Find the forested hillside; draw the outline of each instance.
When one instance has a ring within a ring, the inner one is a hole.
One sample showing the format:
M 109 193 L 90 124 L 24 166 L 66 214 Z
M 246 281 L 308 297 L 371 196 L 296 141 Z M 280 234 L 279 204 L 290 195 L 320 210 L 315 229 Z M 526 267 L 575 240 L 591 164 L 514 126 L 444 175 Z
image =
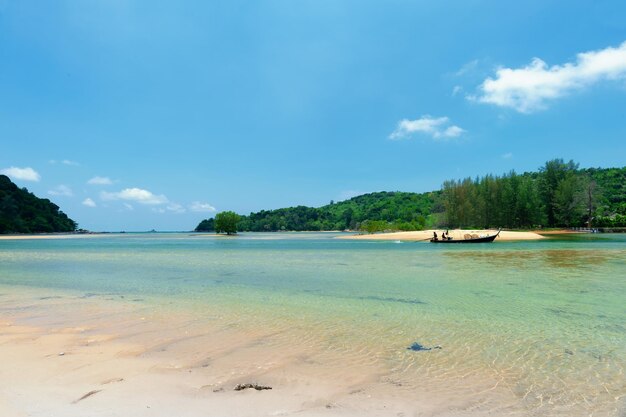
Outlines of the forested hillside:
M 427 221 L 427 217 L 432 211 L 436 193 L 429 193 L 421 194 L 402 192 L 379 192 L 358 196 L 346 201 L 331 204 L 318 208 L 313 208 L 301 206 L 253 213 L 243 218 L 239 225 L 241 231 L 313 230 L 337 230 L 369 228 L 376 227 L 376 222 L 384 223 L 383 228 L 392 228 L 402 230 L 414 230 L 423 228 Z
M 424 228 L 429 221 L 429 215 L 433 212 L 439 192 L 421 194 L 404 192 L 378 192 L 363 195 L 344 201 L 330 204 L 317 208 L 301 206 L 271 210 L 265 210 L 242 217 L 238 227 L 240 231 L 276 231 L 285 230 L 302 231 L 360 229 L 374 231 L 390 229 L 399 230 L 415 230 Z M 213 219 L 208 219 L 201 222 L 197 227 L 197 231 L 214 231 L 214 224 Z
M 30 233 L 53 232 L 71 232 L 76 230 L 77 224 L 64 213 L 60 211 L 58 206 L 46 199 L 40 199 L 31 193 L 25 188 L 20 189 L 6 175 L 0 175 L 0 233 Z
M 442 190 L 420 194 L 405 192 L 380 192 L 362 195 L 348 200 L 316 208 L 302 206 L 272 210 L 265 210 L 242 217 L 238 227 L 240 231 L 321 230 L 361 230 L 372 232 L 387 230 L 418 230 L 428 227 L 511 228 L 566 227 L 626 227 L 626 168 L 597 168 L 579 169 L 576 163 L 556 159 L 548 162 L 536 172 L 517 174 L 513 172 L 499 176 L 493 175 L 473 179 L 451 180 L 444 182 Z M 207 219 L 198 224 L 197 231 L 213 231 L 213 219 Z

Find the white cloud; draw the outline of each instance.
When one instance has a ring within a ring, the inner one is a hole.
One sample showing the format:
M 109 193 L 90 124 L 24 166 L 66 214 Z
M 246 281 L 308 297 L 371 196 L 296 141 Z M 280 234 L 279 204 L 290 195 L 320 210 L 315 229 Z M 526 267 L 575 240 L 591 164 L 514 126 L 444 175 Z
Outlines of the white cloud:
M 89 184 L 94 185 L 109 185 L 113 184 L 113 182 L 110 178 L 106 177 L 95 176 L 86 182 Z
M 60 185 L 49 191 L 47 193 L 53 196 L 64 196 L 69 197 L 73 196 L 73 194 L 72 189 L 65 185 Z
M 0 174 L 3 174 L 8 176 L 15 180 L 33 181 L 36 182 L 40 181 L 41 177 L 40 174 L 33 169 L 29 167 L 23 168 L 15 167 L 11 167 L 0 170 Z
M 96 203 L 90 198 L 85 198 L 87 199 L 83 200 L 82 204 L 88 207 L 96 207 Z
M 189 209 L 194 212 L 215 212 L 216 208 L 212 206 L 208 203 L 204 203 L 198 202 L 196 201 L 189 205 Z
M 70 166 L 78 166 L 80 165 L 78 162 L 69 160 L 67 159 L 65 159 L 60 161 L 54 160 L 49 160 L 49 163 L 52 164 L 56 164 L 58 163 Z
M 549 67 L 544 61 L 538 58 L 534 58 L 529 65 L 518 69 L 506 68 L 497 69 L 495 78 L 487 78 L 479 87 L 480 93 L 478 97 L 470 95 L 469 99 L 484 103 L 488 103 L 503 107 L 509 107 L 523 113 L 529 113 L 546 108 L 548 102 L 562 97 L 574 91 L 604 80 L 618 80 L 626 78 L 626 41 L 616 48 L 610 47 L 604 49 L 577 54 L 576 62 Z
M 152 208 L 153 213 L 154 212 L 163 214 L 164 213 L 171 212 L 179 214 L 187 212 L 186 211 L 186 210 L 181 204 L 175 203 L 170 203 L 165 207 L 160 207 Z
M 476 59 L 475 59 L 463 65 L 455 74 L 457 76 L 462 76 L 466 74 L 471 73 L 476 69 L 479 63 L 480 62 Z
M 450 125 L 450 121 L 448 117 L 434 118 L 426 114 L 419 119 L 411 120 L 405 119 L 401 120 L 393 133 L 388 138 L 394 140 L 403 139 L 409 137 L 414 133 L 419 133 L 428 135 L 435 139 L 444 139 L 457 137 L 467 131 L 455 125 Z
M 449 137 L 449 138 L 461 136 L 460 135 L 465 132 L 465 130 L 455 125 L 452 126 L 448 127 L 444 130 L 443 135 L 445 137 Z
M 133 211 L 134 210 L 134 206 L 131 206 L 133 205 L 127 203 L 123 203 L 124 207 L 129 211 Z
M 508 152 L 502 155 L 503 160 L 504 159 L 509 159 L 513 157 L 513 154 L 510 152 Z
M 460 85 L 455 85 L 453 88 L 452 92 L 452 96 L 454 97 L 463 91 L 463 87 L 459 86 Z
M 188 212 L 187 211 L 187 209 L 180 204 L 176 203 L 169 203 L 167 206 L 163 207 L 156 207 L 151 210 L 155 212 L 156 213 L 175 213 L 179 214 Z
M 163 195 L 156 195 L 147 190 L 136 188 L 128 188 L 118 192 L 101 192 L 100 196 L 102 200 L 122 200 L 133 201 L 137 203 L 149 205 L 159 205 L 169 203 L 168 199 Z
M 181 205 L 177 203 L 171 203 L 166 206 L 166 210 L 177 213 L 182 213 L 186 212 L 186 209 Z

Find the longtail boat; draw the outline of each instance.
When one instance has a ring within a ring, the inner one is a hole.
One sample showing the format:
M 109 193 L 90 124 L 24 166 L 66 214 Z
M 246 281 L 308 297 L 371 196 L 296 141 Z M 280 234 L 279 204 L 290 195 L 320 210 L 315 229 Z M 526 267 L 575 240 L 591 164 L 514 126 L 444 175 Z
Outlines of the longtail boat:
M 486 236 L 481 236 L 474 234 L 465 234 L 464 239 L 458 239 L 451 237 L 442 238 L 438 238 L 434 237 L 430 239 L 430 243 L 484 243 L 493 242 L 500 232 L 501 230 L 500 228 L 497 233 L 492 235 Z

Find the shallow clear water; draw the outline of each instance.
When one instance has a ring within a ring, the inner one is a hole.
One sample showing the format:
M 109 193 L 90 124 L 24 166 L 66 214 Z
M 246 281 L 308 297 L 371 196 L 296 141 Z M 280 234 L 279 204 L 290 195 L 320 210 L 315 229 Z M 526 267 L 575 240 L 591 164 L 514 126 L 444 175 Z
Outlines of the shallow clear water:
M 330 233 L 282 233 L 278 234 L 246 234 L 232 238 L 187 234 L 124 234 L 81 239 L 0 240 L 0 291 L 6 293 L 23 286 L 75 293 L 119 295 L 140 302 L 162 304 L 171 310 L 219 312 L 292 332 L 295 337 L 311 337 L 325 349 L 340 353 L 346 361 L 378 363 L 386 369 L 385 380 L 412 393 L 417 389 L 447 398 L 475 398 L 485 412 L 527 415 L 622 415 L 626 390 L 626 235 L 583 235 L 534 241 L 463 245 L 433 245 L 423 242 L 411 243 L 338 240 Z M 428 350 L 407 350 L 414 342 Z

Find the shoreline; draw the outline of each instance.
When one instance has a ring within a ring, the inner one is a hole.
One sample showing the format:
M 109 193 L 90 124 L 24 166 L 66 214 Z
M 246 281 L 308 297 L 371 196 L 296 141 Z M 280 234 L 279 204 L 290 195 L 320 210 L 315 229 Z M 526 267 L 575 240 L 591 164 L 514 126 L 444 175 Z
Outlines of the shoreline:
M 294 231 L 262 232 L 242 232 L 232 235 L 219 234 L 212 232 L 111 232 L 76 233 L 27 234 L 0 234 L 0 240 L 35 240 L 58 239 L 75 239 L 120 236 L 137 234 L 164 233 L 170 234 L 175 233 L 196 235 L 200 237 L 234 237 L 242 235 L 267 234 L 274 234 L 278 236 L 288 233 L 298 233 L 343 234 L 335 239 L 376 240 L 428 241 L 435 231 L 440 236 L 444 229 L 429 229 L 420 231 L 408 231 L 367 234 L 354 231 Z M 565 229 L 558 229 L 554 230 L 502 231 L 495 241 L 511 241 L 540 240 L 553 235 L 572 234 L 585 234 L 589 232 Z M 467 233 L 480 235 L 497 233 L 496 229 L 481 230 L 477 229 L 455 229 L 449 231 L 451 236 L 457 239 L 463 239 L 463 235 Z
M 89 238 L 93 238 L 105 236 L 110 235 L 109 233 L 103 233 L 75 234 L 70 233 L 66 234 L 14 234 L 0 235 L 0 240 L 27 240 L 50 239 L 66 239 Z

